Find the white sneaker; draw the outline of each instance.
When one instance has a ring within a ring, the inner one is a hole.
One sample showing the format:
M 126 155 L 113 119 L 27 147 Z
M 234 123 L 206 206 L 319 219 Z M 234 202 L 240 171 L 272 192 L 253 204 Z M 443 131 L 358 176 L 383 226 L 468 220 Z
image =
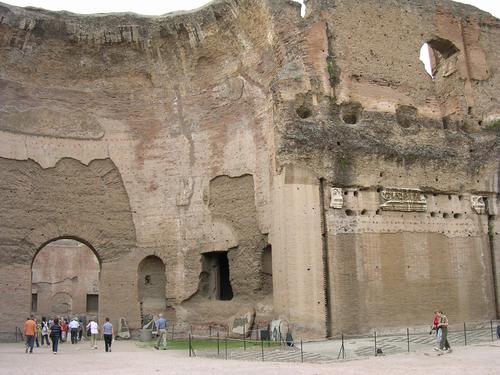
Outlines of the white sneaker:
M 437 346 L 436 348 L 435 346 L 434 351 L 440 351 L 440 350 Z

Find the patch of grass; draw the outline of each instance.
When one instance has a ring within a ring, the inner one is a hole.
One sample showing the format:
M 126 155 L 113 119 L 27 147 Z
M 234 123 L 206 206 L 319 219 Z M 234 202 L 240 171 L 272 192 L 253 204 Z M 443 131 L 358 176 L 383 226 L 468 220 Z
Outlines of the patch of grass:
M 192 339 L 192 348 L 195 350 L 210 350 L 208 349 L 217 350 L 217 340 L 215 337 L 211 339 Z M 188 350 L 188 346 L 189 340 L 187 339 L 181 339 L 167 340 L 167 350 Z M 244 344 L 243 340 L 233 340 L 227 339 L 227 349 L 244 349 Z M 156 344 L 156 338 L 149 342 L 138 342 L 136 346 L 143 348 L 153 348 Z M 261 347 L 261 341 L 255 340 L 247 340 L 245 342 L 246 348 L 254 348 Z M 266 348 L 270 346 L 273 347 L 281 345 L 279 343 L 274 341 L 270 342 L 265 341 L 264 344 Z M 219 341 L 219 346 L 220 350 L 225 350 L 225 340 L 221 338 Z
M 350 164 L 348 159 L 343 158 L 342 157 L 339 161 L 340 168 L 343 170 L 347 170 L 348 166 L 349 168 L 349 164 Z
M 486 129 L 492 131 L 500 131 L 500 119 L 498 119 L 490 123 L 486 126 Z

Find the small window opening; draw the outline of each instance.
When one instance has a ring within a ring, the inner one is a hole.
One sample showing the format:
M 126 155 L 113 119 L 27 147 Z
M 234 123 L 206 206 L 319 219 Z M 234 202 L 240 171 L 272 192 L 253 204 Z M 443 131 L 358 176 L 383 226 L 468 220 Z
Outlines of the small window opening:
M 451 41 L 445 39 L 439 38 L 435 38 L 423 44 L 420 50 L 420 59 L 423 63 L 426 71 L 431 78 L 435 79 L 439 67 L 443 61 L 448 59 L 460 51 Z
M 146 285 L 151 283 L 151 275 L 146 275 L 144 279 L 144 282 Z

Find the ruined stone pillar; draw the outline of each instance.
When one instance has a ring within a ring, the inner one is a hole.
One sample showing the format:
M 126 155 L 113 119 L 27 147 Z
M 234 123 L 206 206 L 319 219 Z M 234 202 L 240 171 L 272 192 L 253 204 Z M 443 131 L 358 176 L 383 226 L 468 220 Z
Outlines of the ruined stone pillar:
M 280 175 L 275 176 L 275 184 L 273 198 L 273 205 L 274 217 L 272 235 L 273 257 L 273 284 L 275 313 L 276 317 L 287 319 L 296 331 L 306 331 L 315 335 L 326 336 L 324 279 L 322 255 L 321 214 L 320 206 L 319 179 L 309 171 L 295 166 L 286 166 Z

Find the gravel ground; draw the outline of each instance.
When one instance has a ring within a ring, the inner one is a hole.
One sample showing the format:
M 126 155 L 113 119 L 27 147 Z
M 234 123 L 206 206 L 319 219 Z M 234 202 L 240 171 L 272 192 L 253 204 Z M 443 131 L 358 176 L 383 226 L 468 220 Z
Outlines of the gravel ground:
M 68 343 L 61 345 L 59 353 L 55 355 L 47 348 L 36 349 L 34 354 L 25 354 L 23 343 L 0 344 L 0 374 L 16 375 L 65 373 L 74 374 L 191 374 L 256 374 L 260 375 L 293 374 L 382 374 L 386 375 L 397 374 L 454 374 L 500 374 L 500 342 L 456 348 L 452 353 L 439 356 L 431 349 L 425 352 L 401 354 L 327 364 L 273 363 L 200 358 L 189 358 L 185 351 L 162 351 L 140 348 L 133 342 L 114 342 L 112 353 L 105 353 L 101 344 L 98 350 L 91 350 L 86 343 L 72 345 Z

